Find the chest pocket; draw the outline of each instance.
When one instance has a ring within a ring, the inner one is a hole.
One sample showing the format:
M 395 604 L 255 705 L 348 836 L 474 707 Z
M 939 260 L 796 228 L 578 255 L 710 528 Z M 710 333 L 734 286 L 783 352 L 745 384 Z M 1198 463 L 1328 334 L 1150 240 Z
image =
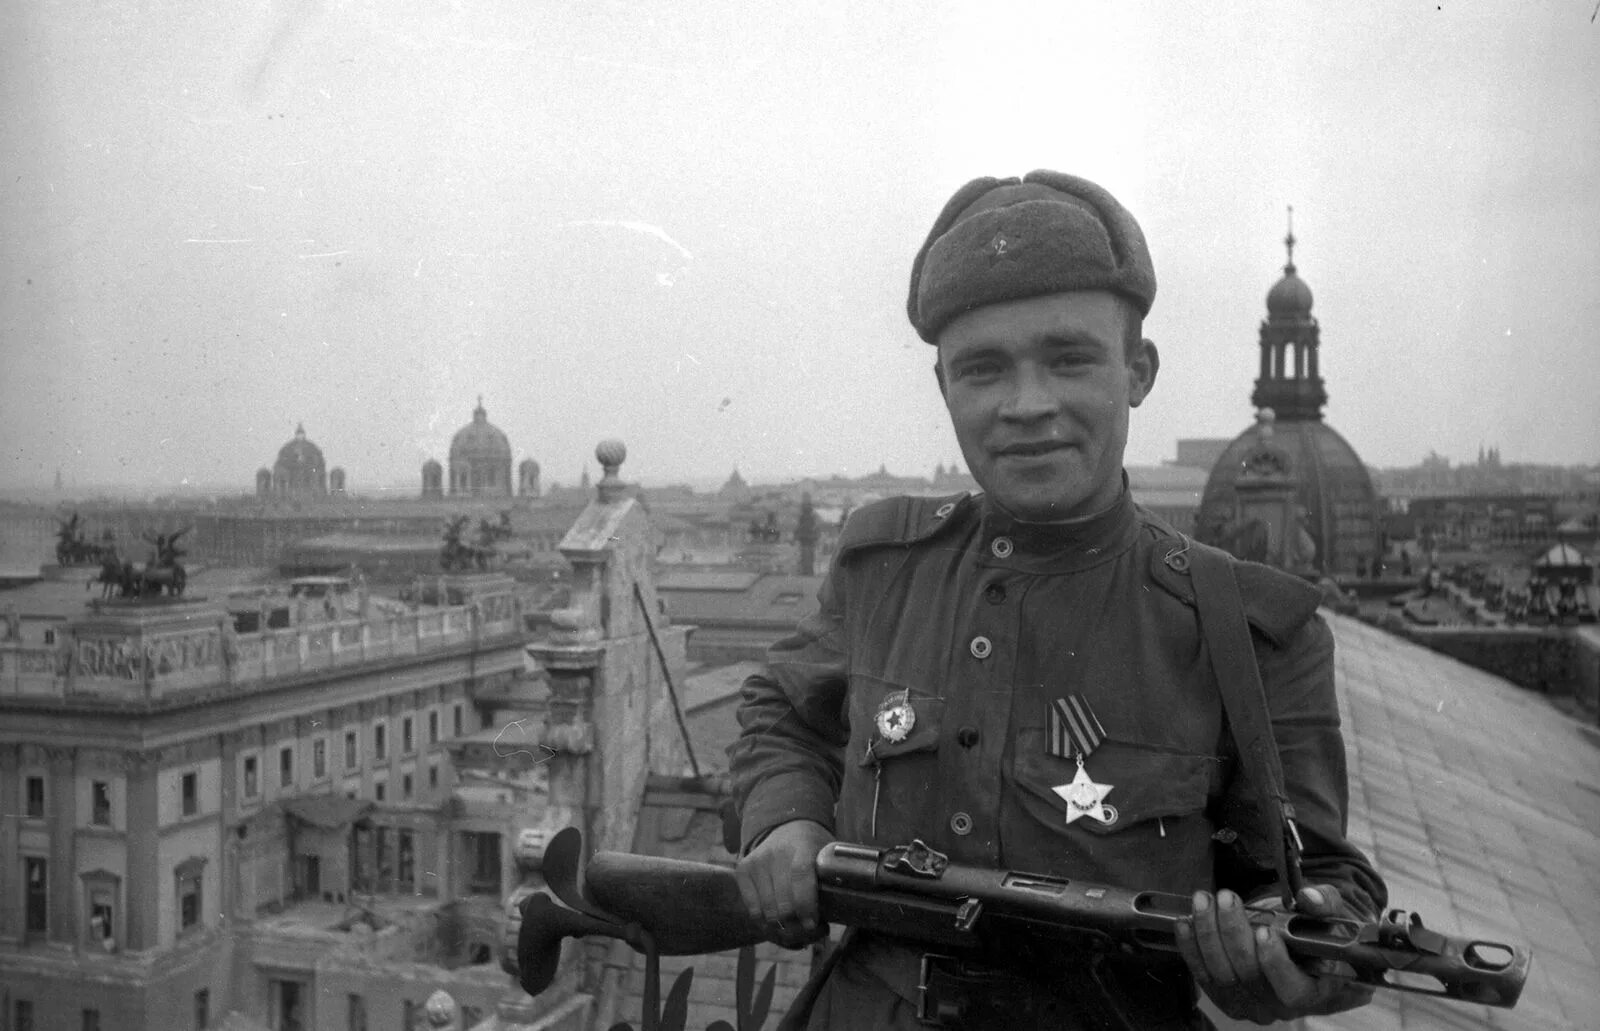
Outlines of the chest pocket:
M 884 687 L 862 692 L 864 704 L 851 723 L 860 729 L 861 744 L 857 747 L 858 765 L 865 767 L 880 765 L 890 767 L 898 760 L 908 760 L 917 756 L 930 756 L 938 750 L 945 702 L 941 697 L 919 696 L 912 690 L 902 703 L 894 697 L 900 691 Z M 902 733 L 900 740 L 893 740 Z
M 881 837 L 901 844 L 915 836 L 928 836 L 924 814 L 938 803 L 931 788 L 937 783 L 939 749 L 945 705 L 944 699 L 911 691 L 904 704 L 910 713 L 900 713 L 898 726 L 887 719 L 880 729 L 878 714 L 898 702 L 893 696 L 906 689 L 864 677 L 852 683 L 851 738 L 844 783 L 840 796 L 840 834 L 867 842 Z M 899 741 L 896 730 L 908 724 Z
M 1044 729 L 1027 727 L 1018 733 L 1014 774 L 1023 808 L 1036 820 L 1064 834 L 1085 833 L 1106 838 L 1150 825 L 1153 820 L 1200 815 L 1205 811 L 1213 777 L 1218 775 L 1219 764 L 1213 756 L 1171 752 L 1107 738 L 1086 760 L 1084 770 L 1090 782 L 1109 788 L 1102 801 L 1115 809 L 1115 819 L 1108 822 L 1086 815 L 1067 823 L 1068 803 L 1054 788 L 1070 785 L 1078 774 L 1077 759 L 1054 756 L 1046 750 Z

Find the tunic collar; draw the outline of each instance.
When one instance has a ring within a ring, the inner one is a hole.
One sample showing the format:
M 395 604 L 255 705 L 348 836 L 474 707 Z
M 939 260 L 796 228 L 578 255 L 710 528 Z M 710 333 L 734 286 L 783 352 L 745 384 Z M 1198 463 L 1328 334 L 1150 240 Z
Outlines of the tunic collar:
M 1070 572 L 1088 568 L 1115 557 L 1131 546 L 1137 537 L 1139 522 L 1125 472 L 1122 491 L 1115 503 L 1098 514 L 1077 520 L 1049 523 L 1035 523 L 1018 520 L 996 506 L 987 494 L 982 497 L 979 542 L 981 565 L 1030 572 Z

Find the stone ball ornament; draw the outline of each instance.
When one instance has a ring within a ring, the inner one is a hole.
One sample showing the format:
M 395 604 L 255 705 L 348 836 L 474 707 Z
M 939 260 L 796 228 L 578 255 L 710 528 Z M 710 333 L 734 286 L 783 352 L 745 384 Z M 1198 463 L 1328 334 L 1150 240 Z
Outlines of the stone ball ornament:
M 613 475 L 627 457 L 627 449 L 625 443 L 619 439 L 609 438 L 601 441 L 596 447 L 595 452 L 596 458 L 608 476 Z
M 454 1026 L 458 1016 L 458 1006 L 452 996 L 441 988 L 430 995 L 425 1004 L 426 1015 L 430 1028 L 448 1028 Z

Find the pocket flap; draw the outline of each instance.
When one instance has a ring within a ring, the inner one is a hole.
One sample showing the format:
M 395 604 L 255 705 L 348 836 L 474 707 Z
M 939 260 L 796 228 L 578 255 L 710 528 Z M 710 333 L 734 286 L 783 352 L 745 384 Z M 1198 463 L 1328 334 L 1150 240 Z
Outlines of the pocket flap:
M 1110 788 L 1102 801 L 1116 810 L 1116 819 L 1108 824 L 1091 817 L 1081 817 L 1071 824 L 1097 834 L 1113 834 L 1158 817 L 1190 815 L 1205 810 L 1213 757 L 1166 752 L 1108 739 L 1088 757 L 1084 769 L 1091 782 Z M 1048 806 L 1048 816 L 1065 824 L 1067 803 L 1054 789 L 1071 783 L 1079 770 L 1075 759 L 1050 755 L 1044 748 L 1043 731 L 1024 731 L 1018 742 L 1015 773 L 1020 787 L 1035 803 L 1029 807 L 1037 811 L 1041 802 Z
M 859 762 L 863 767 L 876 762 L 910 754 L 934 751 L 938 748 L 945 702 L 943 698 L 911 693 L 908 702 L 911 728 L 900 741 L 893 741 L 884 736 L 877 724 L 877 715 L 885 699 L 899 692 L 886 687 L 879 691 L 877 699 L 871 699 L 870 717 L 873 722 L 867 745 Z

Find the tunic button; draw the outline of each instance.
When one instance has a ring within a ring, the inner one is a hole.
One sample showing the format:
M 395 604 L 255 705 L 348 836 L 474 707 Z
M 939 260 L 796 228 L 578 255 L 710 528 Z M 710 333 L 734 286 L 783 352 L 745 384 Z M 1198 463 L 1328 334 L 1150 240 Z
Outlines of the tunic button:
M 962 726 L 957 733 L 957 740 L 958 744 L 965 748 L 970 748 L 976 745 L 980 738 L 979 732 L 976 728 L 969 726 Z
M 1174 571 L 1180 573 L 1184 573 L 1188 571 L 1190 564 L 1189 559 L 1185 551 L 1175 551 L 1165 556 L 1164 561 Z
M 1009 537 L 1000 536 L 995 538 L 991 544 L 991 550 L 994 556 L 1001 559 L 1005 559 L 1011 555 L 1013 551 L 1013 543 Z
M 990 603 L 998 605 L 1004 601 L 1006 596 L 1006 590 L 1003 585 L 995 583 L 987 586 L 984 590 L 984 599 Z
M 973 824 L 972 819 L 969 814 L 963 811 L 958 811 L 950 817 L 950 828 L 956 835 L 965 836 L 971 832 Z
M 992 642 L 985 636 L 980 635 L 973 638 L 970 644 L 970 650 L 972 655 L 979 660 L 986 659 L 992 652 Z
M 939 507 L 935 512 L 935 516 L 939 518 L 943 518 L 949 515 L 956 507 L 953 502 L 947 502 Z

